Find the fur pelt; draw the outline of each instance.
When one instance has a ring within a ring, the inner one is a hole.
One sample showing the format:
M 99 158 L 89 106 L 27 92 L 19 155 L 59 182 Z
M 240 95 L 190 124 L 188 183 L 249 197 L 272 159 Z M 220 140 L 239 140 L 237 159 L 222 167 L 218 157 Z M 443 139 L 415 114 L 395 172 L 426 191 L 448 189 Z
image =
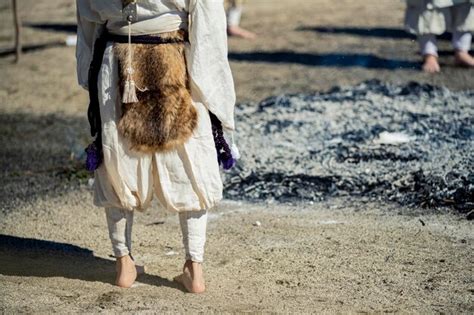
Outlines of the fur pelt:
M 122 136 L 130 142 L 132 150 L 149 153 L 168 151 L 185 142 L 192 134 L 197 125 L 198 117 L 190 93 L 190 84 L 187 72 L 184 47 L 184 43 L 154 45 L 144 44 L 133 44 L 133 54 L 132 63 L 134 71 L 133 78 L 138 88 L 137 91 L 138 103 L 122 104 L 122 115 L 118 125 L 118 129 Z M 118 58 L 120 67 L 120 87 L 123 92 L 127 71 L 128 44 L 116 44 L 113 50 Z M 162 37 L 169 38 L 185 39 L 185 31 L 176 31 L 159 35 Z M 143 92 L 139 90 L 147 88 Z

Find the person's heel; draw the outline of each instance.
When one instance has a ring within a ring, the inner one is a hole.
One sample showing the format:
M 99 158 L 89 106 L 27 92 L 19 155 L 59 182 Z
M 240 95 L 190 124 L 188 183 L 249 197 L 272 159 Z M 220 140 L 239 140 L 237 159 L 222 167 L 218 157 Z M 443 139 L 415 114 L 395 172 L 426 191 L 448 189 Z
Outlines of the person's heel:
M 117 270 L 116 285 L 123 288 L 130 288 L 136 280 L 138 272 L 134 262 L 130 255 L 128 255 L 121 257 L 117 258 Z

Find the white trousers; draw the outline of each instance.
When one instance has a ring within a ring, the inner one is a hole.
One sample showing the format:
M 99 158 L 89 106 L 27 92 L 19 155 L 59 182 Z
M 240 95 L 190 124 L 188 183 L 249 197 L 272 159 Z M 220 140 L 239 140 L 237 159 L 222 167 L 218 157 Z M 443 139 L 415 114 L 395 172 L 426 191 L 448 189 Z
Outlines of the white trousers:
M 206 239 L 207 220 L 208 216 L 206 209 L 199 211 L 183 211 L 178 213 L 182 234 L 182 239 L 185 250 L 185 259 L 202 263 L 204 256 L 204 250 Z M 111 243 L 115 257 L 121 257 L 131 254 L 132 244 L 132 231 L 134 212 L 128 210 L 117 208 L 106 208 L 105 210 Z
M 243 7 L 240 5 L 231 5 L 233 6 L 229 7 L 227 14 L 227 25 L 230 26 L 239 26 L 240 24 L 241 19 L 243 10 Z
M 436 41 L 436 35 L 432 34 L 428 34 L 417 37 L 420 45 L 420 51 L 422 55 L 431 55 L 438 56 L 438 49 Z M 457 31 L 453 33 L 452 40 L 452 44 L 454 49 L 459 51 L 468 52 L 470 49 L 472 41 L 472 34 L 469 32 L 459 32 Z

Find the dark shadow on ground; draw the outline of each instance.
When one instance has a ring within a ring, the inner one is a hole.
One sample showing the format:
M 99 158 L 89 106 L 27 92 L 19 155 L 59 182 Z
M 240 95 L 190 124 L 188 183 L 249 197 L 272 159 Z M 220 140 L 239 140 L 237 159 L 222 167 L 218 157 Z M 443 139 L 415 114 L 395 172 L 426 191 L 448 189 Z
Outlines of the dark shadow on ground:
M 112 285 L 115 275 L 115 262 L 110 260 L 94 256 L 91 250 L 70 244 L 27 238 L 5 235 L 0 234 L 0 254 L 2 258 L 2 262 L 0 265 L 0 274 L 8 276 L 33 277 L 60 277 L 94 282 L 98 281 Z M 143 274 L 138 277 L 138 282 L 156 286 L 163 286 L 183 290 L 178 284 L 165 278 L 159 276 L 148 274 Z
M 355 27 L 341 27 L 319 26 L 306 26 L 296 29 L 299 31 L 312 31 L 320 33 L 328 34 L 345 35 L 351 35 L 365 37 L 389 38 L 398 39 L 416 39 L 416 36 L 405 31 L 406 30 L 401 29 L 382 27 L 369 28 Z M 445 40 L 450 40 L 451 34 L 445 33 L 437 38 Z
M 74 23 L 26 23 L 28 24 L 24 24 L 24 26 L 37 29 L 48 31 L 59 32 L 64 33 L 75 34 L 77 31 L 77 25 Z
M 0 113 L 0 211 L 6 213 L 12 211 L 20 203 L 33 201 L 40 197 L 54 196 L 64 191 L 77 189 L 81 181 L 85 182 L 91 175 L 83 166 L 85 158 L 84 148 L 90 140 L 88 132 L 88 125 L 86 117 L 75 117 L 59 115 L 39 115 L 24 113 Z
M 299 64 L 307 66 L 332 67 L 361 67 L 371 69 L 385 69 L 389 70 L 406 69 L 418 69 L 421 63 L 405 60 L 383 58 L 372 54 L 342 53 L 331 53 L 325 54 L 305 53 L 290 51 L 276 51 L 272 52 L 256 51 L 254 52 L 230 52 L 229 59 L 233 61 L 258 62 L 279 63 L 288 63 Z
M 51 42 L 47 43 L 30 45 L 26 45 L 22 47 L 22 52 L 25 53 L 33 52 L 50 48 L 60 47 L 65 46 L 65 43 L 61 41 L 57 41 L 55 42 Z M 4 57 L 15 54 L 15 50 L 13 49 L 6 49 L 4 50 L 0 50 L 0 57 Z

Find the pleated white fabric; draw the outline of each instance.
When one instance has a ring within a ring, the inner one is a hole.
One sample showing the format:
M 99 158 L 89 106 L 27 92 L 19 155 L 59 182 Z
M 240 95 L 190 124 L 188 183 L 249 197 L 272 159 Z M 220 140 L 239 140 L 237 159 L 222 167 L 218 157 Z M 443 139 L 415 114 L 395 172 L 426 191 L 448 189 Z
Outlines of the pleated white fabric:
M 166 209 L 174 211 L 196 211 L 213 208 L 222 198 L 222 184 L 212 132 L 209 111 L 213 112 L 222 122 L 225 129 L 229 131 L 234 130 L 234 114 L 235 94 L 232 76 L 227 58 L 226 21 L 223 0 L 146 0 L 139 1 L 138 16 L 141 22 L 169 12 L 188 12 L 188 25 L 191 43 L 186 46 L 186 55 L 188 71 L 191 81 L 191 93 L 199 118 L 198 125 L 192 136 L 186 143 L 167 153 L 146 154 L 130 151 L 127 141 L 118 133 L 117 124 L 121 116 L 121 103 L 118 85 L 118 63 L 113 51 L 113 44 L 109 43 L 105 52 L 98 82 L 104 157 L 104 163 L 96 172 L 94 204 L 101 207 L 134 210 L 143 210 L 149 207 L 154 194 Z M 110 27 L 122 27 L 121 0 L 106 1 L 78 0 L 78 39 L 77 54 L 79 83 L 87 89 L 87 74 L 91 58 L 93 44 L 105 22 Z
M 429 5 L 431 1 L 426 1 L 427 5 L 409 5 L 407 8 L 405 18 L 405 27 L 410 33 L 418 35 L 425 35 L 429 34 L 440 35 L 447 31 L 452 32 L 474 32 L 474 5 L 468 1 L 450 6 Z

